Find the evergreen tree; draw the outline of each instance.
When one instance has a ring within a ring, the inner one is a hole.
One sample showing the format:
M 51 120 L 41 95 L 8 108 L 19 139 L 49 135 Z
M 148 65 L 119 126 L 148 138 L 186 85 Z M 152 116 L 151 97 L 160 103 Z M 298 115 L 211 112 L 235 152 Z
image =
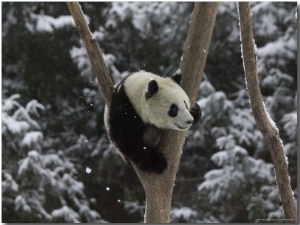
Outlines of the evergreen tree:
M 2 7 L 2 189 L 3 222 L 125 222 L 143 222 L 145 199 L 142 187 L 134 172 L 126 166 L 108 141 L 103 124 L 104 101 L 72 19 L 65 3 L 44 2 L 3 2 Z M 204 78 L 201 84 L 198 98 L 203 114 L 200 123 L 188 132 L 174 191 L 172 206 L 172 222 L 253 222 L 259 218 L 283 218 L 273 172 L 271 159 L 253 118 L 247 94 L 241 56 L 237 9 L 235 3 L 221 3 L 219 7 L 214 32 L 208 55 Z M 94 35 L 104 53 L 106 65 L 116 81 L 133 71 L 144 70 L 164 75 L 172 75 L 179 66 L 193 7 L 193 3 L 151 2 L 110 2 L 93 3 L 83 2 L 82 6 Z M 294 2 L 261 2 L 252 4 L 252 18 L 258 59 L 257 63 L 261 88 L 267 109 L 279 128 L 289 163 L 292 187 L 296 189 L 297 180 L 296 141 L 297 40 L 295 15 L 297 8 Z

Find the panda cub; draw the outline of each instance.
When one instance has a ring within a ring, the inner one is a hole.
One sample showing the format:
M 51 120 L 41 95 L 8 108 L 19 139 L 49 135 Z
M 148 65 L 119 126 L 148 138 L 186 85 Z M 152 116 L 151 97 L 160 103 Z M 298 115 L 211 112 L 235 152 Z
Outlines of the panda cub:
M 182 131 L 186 130 L 200 119 L 201 115 L 200 107 L 196 104 L 191 108 L 188 96 L 180 86 L 181 74 L 176 74 L 171 78 L 166 78 L 147 72 L 141 71 L 129 75 L 120 81 L 114 88 L 112 96 L 110 110 L 106 105 L 105 109 L 104 120 L 109 138 L 115 145 L 122 158 L 129 163 L 133 163 L 142 170 L 148 172 L 153 172 L 159 174 L 163 173 L 166 169 L 168 165 L 168 161 L 164 154 L 158 151 L 158 147 L 160 140 L 162 130 L 169 129 Z

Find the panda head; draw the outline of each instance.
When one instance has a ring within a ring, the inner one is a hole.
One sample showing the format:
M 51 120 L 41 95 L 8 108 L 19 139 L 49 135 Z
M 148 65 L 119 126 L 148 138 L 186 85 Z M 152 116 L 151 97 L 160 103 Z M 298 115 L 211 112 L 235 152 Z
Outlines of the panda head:
M 161 129 L 186 130 L 193 124 L 193 118 L 190 112 L 190 102 L 188 97 L 184 90 L 179 85 L 181 77 L 176 75 L 171 78 L 164 78 L 151 73 L 141 72 L 130 78 L 130 81 L 135 80 L 135 85 L 131 84 L 131 86 L 140 89 L 135 91 L 133 103 L 139 103 L 137 104 L 133 104 L 139 114 L 144 122 L 152 124 Z M 131 90 L 130 93 L 134 93 Z M 139 96 L 137 101 L 137 95 Z

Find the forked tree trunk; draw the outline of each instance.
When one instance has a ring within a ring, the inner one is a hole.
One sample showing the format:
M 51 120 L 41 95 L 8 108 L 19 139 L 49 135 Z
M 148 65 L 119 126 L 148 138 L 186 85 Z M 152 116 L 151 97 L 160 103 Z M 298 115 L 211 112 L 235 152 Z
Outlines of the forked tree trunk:
M 169 167 L 163 175 L 145 173 L 134 167 L 144 188 L 146 196 L 146 206 L 145 223 L 166 223 L 170 222 L 170 213 L 173 188 L 182 150 L 182 147 L 186 136 L 186 132 L 169 131 L 163 133 L 160 144 L 160 150 L 165 154 L 169 161 Z M 208 52 L 213 29 L 217 12 L 218 3 L 204 3 L 199 2 L 195 3 L 191 21 L 186 42 L 182 61 L 180 65 L 183 74 L 182 81 L 182 86 L 189 96 L 191 101 L 191 106 L 195 103 L 205 65 Z M 86 22 L 79 3 L 72 3 L 67 3 L 76 24 L 76 26 L 86 48 L 90 59 L 106 101 L 109 104 L 111 97 L 111 88 L 113 84 L 111 79 L 107 71 L 101 52 L 97 44 L 93 38 Z
M 256 63 L 256 57 L 255 52 L 250 10 L 250 3 L 244 2 L 238 3 L 240 22 L 240 28 L 242 44 L 242 52 L 248 91 L 254 117 L 257 125 L 269 147 L 275 170 L 277 183 L 282 204 L 285 216 L 290 222 L 296 222 L 296 207 L 293 199 L 293 195 L 290 183 L 290 178 L 288 172 L 287 160 L 283 148 L 282 142 L 279 135 L 277 127 L 268 114 L 265 108 L 261 94 L 257 72 Z
M 180 67 L 183 75 L 181 85 L 188 95 L 191 101 L 191 106 L 195 103 L 205 66 L 210 43 L 218 7 L 218 3 L 197 2 L 195 3 L 189 28 L 184 51 Z M 169 168 L 163 175 L 149 174 L 143 173 L 142 171 L 136 170 L 145 190 L 147 203 L 146 208 L 145 223 L 170 223 L 170 212 L 173 189 L 177 172 L 179 168 L 179 163 L 186 134 L 186 132 L 171 131 L 167 131 L 163 133 L 160 143 L 160 151 L 166 155 L 169 161 Z

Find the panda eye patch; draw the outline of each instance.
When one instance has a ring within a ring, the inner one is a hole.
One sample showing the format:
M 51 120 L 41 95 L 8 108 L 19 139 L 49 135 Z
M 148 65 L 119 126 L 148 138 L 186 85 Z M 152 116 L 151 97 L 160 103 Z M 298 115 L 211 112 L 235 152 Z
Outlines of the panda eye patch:
M 172 104 L 168 112 L 168 115 L 171 117 L 176 117 L 178 113 L 178 106 L 174 104 Z

